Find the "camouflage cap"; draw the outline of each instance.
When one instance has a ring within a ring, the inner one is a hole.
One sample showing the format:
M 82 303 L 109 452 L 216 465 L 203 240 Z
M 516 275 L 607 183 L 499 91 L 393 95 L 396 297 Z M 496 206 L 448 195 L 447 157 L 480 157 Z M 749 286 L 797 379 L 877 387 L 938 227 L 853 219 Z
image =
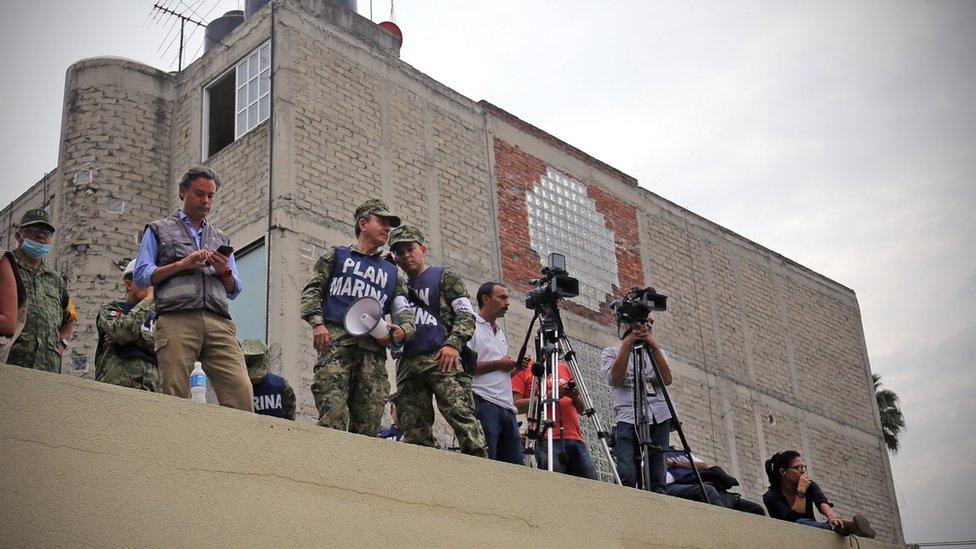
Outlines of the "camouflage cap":
M 359 220 L 370 215 L 376 215 L 390 220 L 391 226 L 398 227 L 401 223 L 400 218 L 391 212 L 386 204 L 382 200 L 376 199 L 370 199 L 365 202 L 356 209 L 354 216 L 354 224 L 358 224 Z
M 29 210 L 23 215 L 18 225 L 18 228 L 26 228 L 24 227 L 39 225 L 47 228 L 54 233 L 55 228 L 51 222 L 50 214 L 44 209 L 37 208 Z
M 262 341 L 254 339 L 249 339 L 241 342 L 249 377 L 256 377 L 263 376 L 267 370 L 267 356 L 268 348 Z
M 422 245 L 426 243 L 425 238 L 422 232 L 414 226 L 406 225 L 401 225 L 389 233 L 388 244 L 391 249 L 398 243 L 407 242 L 416 242 Z

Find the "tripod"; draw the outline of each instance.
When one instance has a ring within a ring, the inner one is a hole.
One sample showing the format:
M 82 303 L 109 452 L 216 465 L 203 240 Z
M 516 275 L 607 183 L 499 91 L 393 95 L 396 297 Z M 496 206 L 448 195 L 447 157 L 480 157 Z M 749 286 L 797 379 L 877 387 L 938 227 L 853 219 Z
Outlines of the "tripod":
M 536 309 L 518 357 L 518 363 L 522 364 L 533 326 L 537 319 L 541 319 L 535 343 L 537 360 L 532 369 L 533 378 L 528 411 L 528 436 L 538 441 L 545 437 L 547 445 L 547 469 L 553 471 L 554 432 L 560 397 L 559 376 L 559 359 L 561 350 L 570 370 L 584 404 L 583 414 L 592 421 L 602 448 L 611 467 L 611 473 L 616 484 L 622 484 L 608 443 L 610 434 L 598 416 L 571 343 L 565 335 L 558 309 L 554 304 Z M 560 421 L 560 441 L 563 441 L 563 427 Z
M 636 353 L 635 367 L 633 369 L 633 400 L 635 416 L 635 429 L 641 456 L 641 476 L 643 481 L 642 488 L 650 491 L 651 467 L 651 457 L 653 453 L 664 452 L 664 448 L 658 447 L 651 442 L 651 429 L 647 412 L 647 388 L 645 382 L 645 357 L 648 358 L 657 381 L 656 389 L 660 390 L 671 415 L 671 420 L 677 431 L 682 445 L 683 452 L 687 457 L 702 493 L 703 499 L 706 503 L 710 503 L 704 484 L 697 468 L 694 463 L 691 450 L 664 383 L 658 364 L 644 341 L 639 341 L 633 347 L 632 353 Z

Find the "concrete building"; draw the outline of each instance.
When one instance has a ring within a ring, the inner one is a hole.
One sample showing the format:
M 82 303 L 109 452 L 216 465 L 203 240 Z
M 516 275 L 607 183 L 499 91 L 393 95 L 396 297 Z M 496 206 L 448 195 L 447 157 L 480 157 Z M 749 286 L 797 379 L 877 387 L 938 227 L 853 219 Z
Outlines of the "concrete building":
M 92 372 L 98 306 L 121 295 L 120 272 L 134 255 L 144 224 L 177 209 L 177 180 L 189 165 L 206 162 L 223 178 L 212 221 L 232 236 L 246 289 L 232 309 L 241 337 L 260 337 L 270 343 L 273 365 L 296 387 L 304 420 L 317 416 L 309 389 L 314 359 L 310 328 L 298 317 L 298 295 L 316 258 L 329 246 L 353 241 L 351 211 L 366 198 L 381 197 L 429 236 L 432 262 L 451 266 L 463 276 L 472 294 L 483 280 L 502 280 L 520 300 L 549 251 L 565 252 L 570 273 L 581 279 L 583 294 L 565 309 L 563 317 L 605 422 L 612 423 L 606 386 L 597 369 L 600 349 L 617 342 L 609 301 L 632 286 L 654 285 L 670 294 L 669 311 L 658 316 L 657 336 L 669 353 L 676 379 L 671 392 L 694 450 L 708 461 L 719 463 L 740 480 L 744 496 L 757 500 L 764 490 L 763 461 L 776 450 L 797 448 L 841 513 L 865 512 L 884 540 L 900 543 L 903 537 L 887 453 L 882 436 L 855 292 L 639 187 L 636 180 L 488 102 L 469 100 L 398 59 L 398 41 L 370 21 L 326 0 L 276 0 L 255 11 L 214 47 L 180 73 L 169 73 L 116 57 L 77 61 L 67 72 L 58 166 L 0 213 L 8 247 L 20 215 L 31 207 L 49 208 L 59 228 L 51 261 L 67 276 L 81 316 L 62 371 L 84 377 Z M 515 304 L 504 324 L 511 343 L 521 341 L 532 315 Z M 449 430 L 440 425 L 439 434 L 449 446 Z M 591 444 L 602 471 L 609 466 Z

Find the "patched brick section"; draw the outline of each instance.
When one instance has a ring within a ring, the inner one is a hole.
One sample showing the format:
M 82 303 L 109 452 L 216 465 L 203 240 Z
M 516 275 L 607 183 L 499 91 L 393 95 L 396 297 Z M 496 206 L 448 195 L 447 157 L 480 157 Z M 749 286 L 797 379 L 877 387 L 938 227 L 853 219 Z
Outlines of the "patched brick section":
M 625 293 L 634 287 L 643 287 L 645 281 L 640 250 L 640 241 L 637 217 L 637 211 L 635 207 L 616 198 L 595 186 L 587 185 L 588 196 L 595 201 L 596 208 L 604 217 L 606 225 L 614 234 L 615 252 L 618 268 L 619 283 L 615 289 Z M 608 306 L 609 300 L 601 305 L 601 313 L 611 313 Z
M 529 280 L 538 278 L 541 260 L 537 252 L 532 249 L 528 228 L 528 216 L 525 196 L 541 179 L 548 169 L 542 161 L 495 137 L 494 148 L 499 204 L 499 224 L 503 278 L 508 286 L 521 292 L 532 290 Z M 618 283 L 613 285 L 613 293 L 601 302 L 599 312 L 569 301 L 564 304 L 565 309 L 586 318 L 610 325 L 616 324 L 609 304 L 612 298 L 635 286 L 642 286 L 644 282 L 637 225 L 636 208 L 591 185 L 587 185 L 588 196 L 595 201 L 596 209 L 605 217 L 605 226 L 613 232 L 619 275 Z M 573 275 L 573 266 L 569 263 L 566 269 Z
M 496 138 L 494 138 L 495 169 L 497 181 L 499 228 L 503 279 L 508 286 L 522 292 L 529 291 L 532 287 L 528 280 L 539 277 L 540 257 L 536 251 L 532 250 L 528 230 L 528 215 L 525 200 L 526 193 L 546 172 L 546 167 L 543 162 Z

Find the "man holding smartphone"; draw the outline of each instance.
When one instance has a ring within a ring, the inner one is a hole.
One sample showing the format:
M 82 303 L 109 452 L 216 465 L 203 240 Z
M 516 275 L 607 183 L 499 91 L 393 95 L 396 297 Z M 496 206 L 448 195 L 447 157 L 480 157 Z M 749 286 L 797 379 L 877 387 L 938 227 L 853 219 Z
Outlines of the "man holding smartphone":
M 180 181 L 179 192 L 183 207 L 172 215 L 148 224 L 137 256 L 134 280 L 139 287 L 153 286 L 157 318 L 155 326 L 155 348 L 164 393 L 190 398 L 190 374 L 194 361 L 200 361 L 221 405 L 251 411 L 253 394 L 242 349 L 237 339 L 236 327 L 230 316 L 228 301 L 237 297 L 243 289 L 228 236 L 206 220 L 214 204 L 214 197 L 219 187 L 219 180 L 214 171 L 205 166 L 196 166 L 187 171 Z

